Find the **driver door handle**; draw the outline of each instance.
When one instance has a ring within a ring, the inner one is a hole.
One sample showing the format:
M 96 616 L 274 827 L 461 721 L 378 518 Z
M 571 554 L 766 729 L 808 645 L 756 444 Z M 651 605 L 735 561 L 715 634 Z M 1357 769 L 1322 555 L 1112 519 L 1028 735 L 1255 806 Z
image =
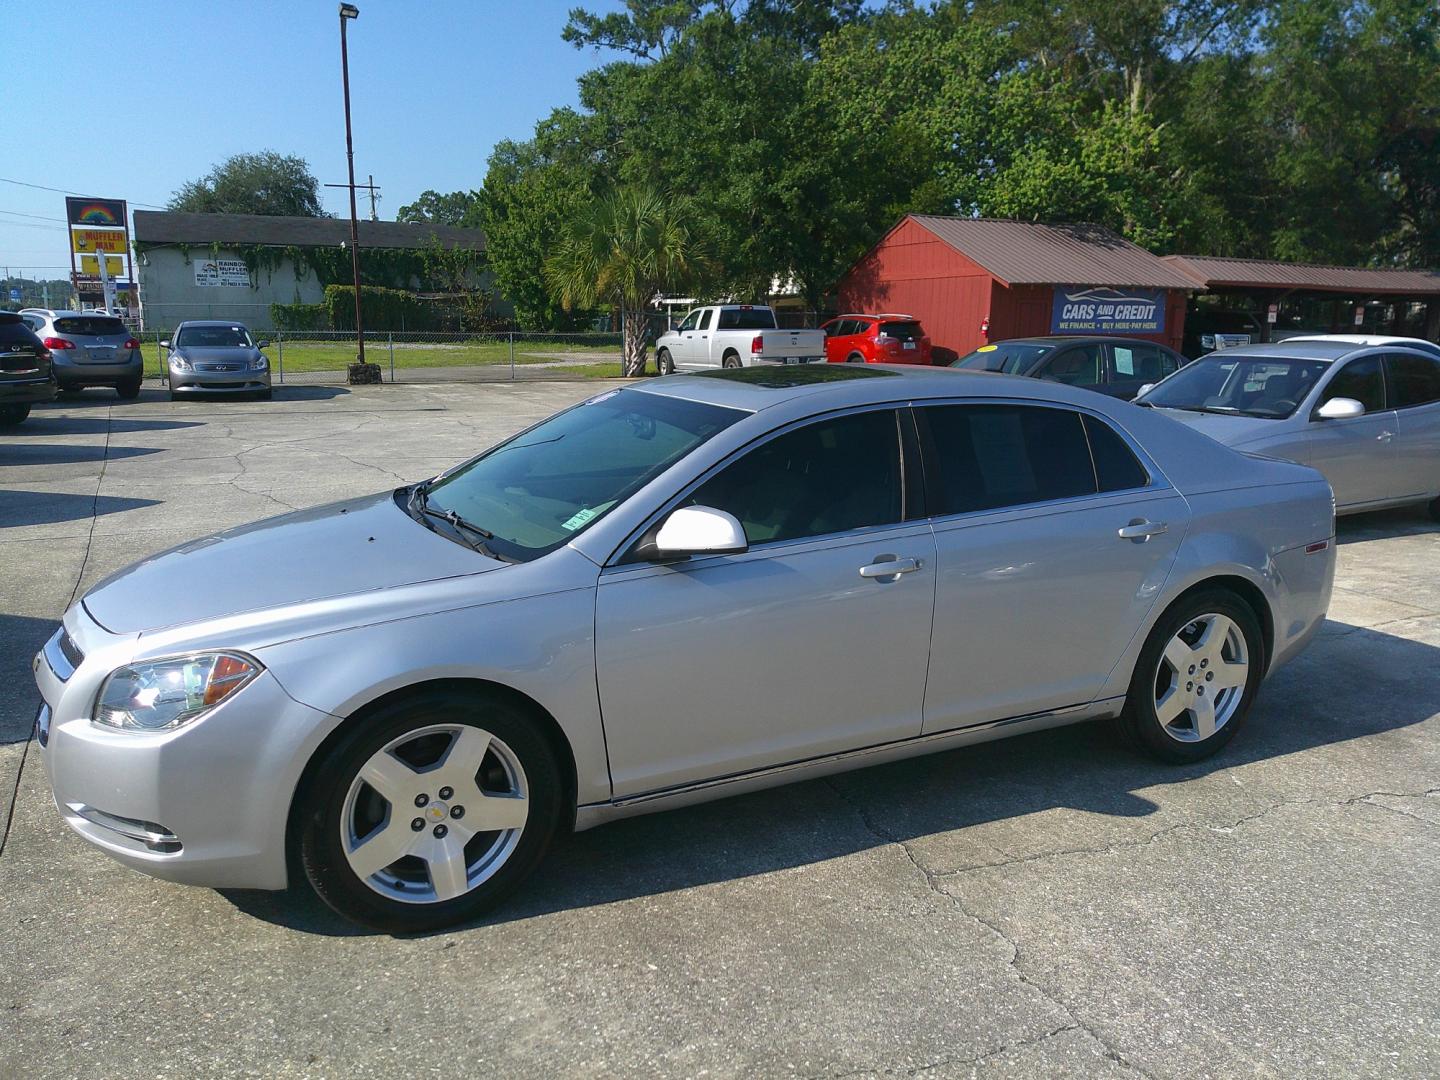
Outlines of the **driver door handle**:
M 1153 536 L 1163 534 L 1168 531 L 1168 524 L 1163 522 L 1152 522 L 1142 519 L 1138 519 L 1117 530 L 1120 538 L 1142 543 Z
M 1377 440 L 1384 442 L 1388 442 L 1394 437 L 1395 433 L 1391 431 L 1383 431 L 1376 436 Z
M 895 577 L 921 569 L 923 565 L 922 560 L 907 557 L 884 559 L 868 565 L 862 566 L 859 570 L 860 576 L 864 578 L 876 578 Z

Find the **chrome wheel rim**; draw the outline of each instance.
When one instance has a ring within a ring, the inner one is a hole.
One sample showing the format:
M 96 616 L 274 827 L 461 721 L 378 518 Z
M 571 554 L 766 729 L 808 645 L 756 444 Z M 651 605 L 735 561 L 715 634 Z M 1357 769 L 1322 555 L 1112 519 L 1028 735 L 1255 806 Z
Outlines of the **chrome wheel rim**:
M 463 724 L 438 724 L 406 732 L 372 754 L 351 782 L 344 804 L 340 825 L 342 847 L 351 870 L 371 889 L 389 899 L 418 904 L 445 902 L 467 894 L 495 875 L 514 852 L 528 818 L 528 783 L 517 756 L 503 741 L 483 729 Z
M 1210 738 L 1235 716 L 1244 698 L 1250 668 L 1245 635 L 1234 621 L 1223 614 L 1211 613 L 1200 616 L 1183 626 L 1169 641 L 1158 663 L 1154 681 L 1154 710 L 1164 733 L 1180 742 L 1195 743 Z

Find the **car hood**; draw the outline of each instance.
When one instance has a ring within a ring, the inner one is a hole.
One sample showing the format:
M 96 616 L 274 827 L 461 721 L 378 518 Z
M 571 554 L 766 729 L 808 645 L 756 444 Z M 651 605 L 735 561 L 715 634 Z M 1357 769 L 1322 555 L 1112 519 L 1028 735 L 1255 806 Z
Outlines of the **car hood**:
M 1251 416 L 1230 415 L 1164 408 L 1156 406 L 1154 411 L 1198 431 L 1227 446 L 1238 447 L 1279 433 L 1283 424 L 1282 420 L 1260 418 Z
M 193 363 L 250 363 L 260 354 L 259 350 L 252 347 L 227 346 L 219 347 L 190 347 L 186 346 L 172 351 Z
M 505 565 L 435 533 L 410 517 L 388 492 L 280 516 L 190 542 L 144 560 L 103 581 L 84 596 L 83 603 L 92 618 L 108 631 L 124 634 L 148 631 L 274 607 L 298 604 L 489 571 Z

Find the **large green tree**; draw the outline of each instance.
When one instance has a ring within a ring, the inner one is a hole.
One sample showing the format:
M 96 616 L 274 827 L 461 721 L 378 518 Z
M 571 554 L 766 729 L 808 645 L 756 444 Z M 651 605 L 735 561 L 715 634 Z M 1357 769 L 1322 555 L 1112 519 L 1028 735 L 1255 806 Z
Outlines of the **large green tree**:
M 643 375 L 646 361 L 645 331 L 651 302 L 662 292 L 688 286 L 704 263 L 704 243 L 693 230 L 694 211 L 690 201 L 639 187 L 625 187 L 579 208 L 566 224 L 544 265 L 545 275 L 555 296 L 565 307 L 586 309 L 614 305 L 621 311 L 623 375 Z
M 173 194 L 168 205 L 171 210 L 200 212 L 319 217 L 326 216 L 319 199 L 319 185 L 304 159 L 268 151 L 237 154 L 218 164 L 205 176 L 186 183 Z
M 479 224 L 480 212 L 480 197 L 477 191 L 456 191 L 448 193 L 426 190 L 419 195 L 413 203 L 402 205 L 396 213 L 396 221 L 419 224 L 438 224 L 454 226 L 475 226 Z

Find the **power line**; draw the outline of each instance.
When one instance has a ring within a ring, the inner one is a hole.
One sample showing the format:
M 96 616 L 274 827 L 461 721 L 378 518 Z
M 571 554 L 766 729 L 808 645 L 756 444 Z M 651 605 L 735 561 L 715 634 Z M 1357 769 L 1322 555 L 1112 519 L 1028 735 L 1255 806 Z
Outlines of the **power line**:
M 58 218 L 0 209 L 0 214 L 4 214 L 32 219 L 42 221 L 57 222 L 65 225 L 66 220 Z
M 22 181 L 0 176 L 0 181 L 30 188 L 84 198 L 98 198 L 98 196 L 89 195 L 85 193 Z M 131 205 L 151 209 L 164 210 L 165 207 L 141 202 L 129 201 Z

